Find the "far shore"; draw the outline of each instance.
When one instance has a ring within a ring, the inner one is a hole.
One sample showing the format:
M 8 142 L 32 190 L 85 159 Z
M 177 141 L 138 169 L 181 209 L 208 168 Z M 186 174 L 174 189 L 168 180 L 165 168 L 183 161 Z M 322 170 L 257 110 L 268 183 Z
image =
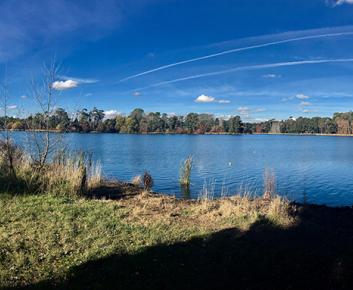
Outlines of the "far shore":
M 8 132 L 38 132 L 61 133 L 67 133 L 90 134 L 112 134 L 135 135 L 277 135 L 300 136 L 325 136 L 348 137 L 353 137 L 353 134 L 344 134 L 336 133 L 338 134 L 316 133 L 238 133 L 220 132 L 218 133 L 214 132 L 206 132 L 202 134 L 200 133 L 183 133 L 167 132 L 169 133 L 163 132 L 159 133 L 155 132 L 139 133 L 126 133 L 110 132 L 90 131 L 86 132 L 80 131 L 67 131 L 51 129 L 47 130 L 43 129 L 28 130 L 16 129 L 9 129 Z M 0 128 L 0 131 L 7 131 L 5 130 Z

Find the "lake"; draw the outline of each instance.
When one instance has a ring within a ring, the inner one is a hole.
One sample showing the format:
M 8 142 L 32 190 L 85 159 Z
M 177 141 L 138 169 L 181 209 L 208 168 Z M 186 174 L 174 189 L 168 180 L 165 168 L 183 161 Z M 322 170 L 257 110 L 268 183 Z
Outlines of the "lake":
M 70 149 L 92 152 L 94 160 L 100 160 L 105 176 L 112 177 L 127 181 L 147 170 L 153 175 L 154 185 L 152 190 L 187 198 L 197 198 L 204 187 L 208 188 L 216 197 L 222 194 L 231 194 L 248 191 L 254 194 L 263 194 L 263 175 L 266 168 L 271 169 L 275 172 L 278 192 L 292 200 L 311 203 L 332 205 L 336 206 L 353 204 L 353 137 L 319 136 L 259 135 L 136 135 L 114 134 L 83 134 L 69 133 L 64 136 L 65 143 Z M 181 189 L 178 180 L 180 163 L 191 154 L 194 162 L 192 171 L 190 192 Z M 19 132 L 13 134 L 16 140 L 21 140 L 25 133 Z

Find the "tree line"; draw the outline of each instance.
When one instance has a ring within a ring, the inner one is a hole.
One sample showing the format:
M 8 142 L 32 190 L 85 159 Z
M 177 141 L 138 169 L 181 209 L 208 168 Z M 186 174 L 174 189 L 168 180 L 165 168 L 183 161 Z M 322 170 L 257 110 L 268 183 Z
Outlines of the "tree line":
M 33 114 L 25 118 L 5 117 L 0 117 L 0 128 L 6 128 L 12 130 L 44 130 L 48 129 L 64 132 L 98 132 L 143 134 L 152 133 L 202 134 L 209 133 L 228 133 L 232 134 L 253 133 L 288 133 L 311 134 L 353 134 L 353 112 L 339 113 L 335 113 L 332 118 L 326 117 L 316 117 L 310 118 L 300 117 L 296 119 L 291 117 L 286 120 L 278 121 L 274 119 L 262 122 L 255 123 L 243 122 L 240 116 L 232 116 L 226 119 L 203 113 L 190 113 L 184 116 L 180 115 L 169 115 L 165 113 L 155 112 L 146 113 L 143 109 L 137 108 L 127 115 L 117 115 L 113 117 L 106 118 L 104 111 L 97 108 L 91 110 L 83 109 L 70 116 L 69 113 L 62 108 L 57 108 L 51 114 L 43 113 L 39 113 Z

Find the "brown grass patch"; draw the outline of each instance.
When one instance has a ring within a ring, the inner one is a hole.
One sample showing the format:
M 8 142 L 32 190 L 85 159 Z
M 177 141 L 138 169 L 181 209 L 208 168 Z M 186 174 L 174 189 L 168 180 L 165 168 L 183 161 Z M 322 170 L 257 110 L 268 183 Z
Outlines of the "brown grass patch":
M 286 200 L 278 196 L 274 196 L 270 201 L 265 201 L 261 198 L 253 198 L 238 195 L 211 200 L 183 200 L 170 196 L 155 194 L 143 190 L 141 194 L 131 197 L 122 199 L 117 202 L 128 210 L 129 214 L 126 218 L 130 222 L 148 225 L 162 222 L 170 224 L 178 223 L 184 225 L 197 226 L 205 230 L 221 229 L 231 227 L 237 227 L 244 230 L 248 229 L 254 222 L 261 218 L 267 218 L 279 226 L 287 227 L 291 225 L 295 222 L 291 215 L 292 205 Z

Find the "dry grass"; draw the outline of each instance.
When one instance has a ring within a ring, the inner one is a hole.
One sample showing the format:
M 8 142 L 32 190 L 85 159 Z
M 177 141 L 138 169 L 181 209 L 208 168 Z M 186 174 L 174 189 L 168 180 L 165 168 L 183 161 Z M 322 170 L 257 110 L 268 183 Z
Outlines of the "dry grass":
M 141 186 L 142 184 L 142 176 L 140 175 L 136 175 L 138 176 L 134 176 L 131 181 L 132 184 L 136 186 Z
M 37 164 L 32 160 L 28 154 L 20 149 L 14 147 L 12 159 L 15 175 L 10 172 L 8 168 L 7 161 L 8 157 L 4 153 L 0 154 L 0 190 L 11 192 L 16 194 L 25 193 L 46 193 L 68 195 L 77 195 L 82 194 L 88 190 L 99 186 L 102 182 L 102 172 L 100 163 L 94 163 L 82 153 L 76 154 L 72 154 L 59 151 L 54 157 L 52 161 L 47 163 L 42 167 L 37 167 Z
M 202 190 L 199 192 L 198 196 L 198 200 L 213 200 L 215 195 L 215 189 L 216 183 L 215 179 L 211 179 L 209 180 L 205 180 L 203 186 Z
M 141 194 L 134 197 L 117 201 L 120 205 L 131 210 L 131 213 L 128 218 L 130 222 L 147 225 L 158 222 L 162 222 L 172 224 L 176 223 L 185 225 L 196 226 L 204 230 L 210 230 L 226 228 L 235 226 L 246 231 L 254 222 L 261 218 L 268 218 L 275 224 L 285 227 L 294 223 L 291 213 L 291 209 L 292 205 L 287 200 L 277 196 L 273 197 L 269 202 L 265 201 L 261 198 L 252 198 L 249 196 L 242 196 L 238 195 L 217 199 L 187 200 L 181 200 L 174 197 L 162 195 L 158 195 L 143 191 Z
M 82 194 L 91 189 L 100 186 L 102 182 L 102 173 L 100 163 L 89 162 L 87 165 L 82 159 L 76 158 L 68 158 L 64 163 L 58 163 L 54 162 L 47 165 L 43 171 L 42 179 L 46 181 L 42 188 L 42 192 L 46 192 L 54 194 L 73 195 Z
M 91 162 L 88 168 L 88 173 L 87 186 L 89 190 L 95 188 L 99 187 L 103 182 L 103 176 L 101 163 L 98 161 L 96 162 Z

